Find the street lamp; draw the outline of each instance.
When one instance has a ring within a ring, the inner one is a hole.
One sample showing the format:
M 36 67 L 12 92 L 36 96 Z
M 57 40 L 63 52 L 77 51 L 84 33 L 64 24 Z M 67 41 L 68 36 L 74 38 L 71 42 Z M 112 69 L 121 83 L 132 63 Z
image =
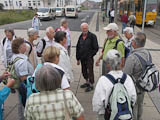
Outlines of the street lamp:
M 145 0 L 144 6 L 143 17 L 142 30 L 143 33 L 144 31 L 144 27 L 146 15 L 146 8 L 147 0 Z

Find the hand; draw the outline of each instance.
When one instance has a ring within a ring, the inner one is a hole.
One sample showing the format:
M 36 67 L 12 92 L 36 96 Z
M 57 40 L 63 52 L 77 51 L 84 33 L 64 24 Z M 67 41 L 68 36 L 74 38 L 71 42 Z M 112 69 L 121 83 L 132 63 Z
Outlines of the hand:
M 78 60 L 77 63 L 77 65 L 80 65 L 80 60 Z
M 2 75 L 2 77 L 1 75 L 2 80 L 8 77 L 9 75 L 10 77 L 10 73 L 5 71 Z
M 96 62 L 96 66 L 99 66 L 100 60 L 99 58 Z
M 6 86 L 9 88 L 10 88 L 14 85 L 15 81 L 14 79 L 10 78 L 8 78 L 8 82 Z

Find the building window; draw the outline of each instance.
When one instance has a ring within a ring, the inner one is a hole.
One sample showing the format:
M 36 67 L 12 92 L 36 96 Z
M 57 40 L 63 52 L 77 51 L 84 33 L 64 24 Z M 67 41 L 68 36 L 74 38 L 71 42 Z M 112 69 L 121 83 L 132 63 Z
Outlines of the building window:
M 31 1 L 28 1 L 28 6 L 31 6 Z
M 39 0 L 38 2 L 38 6 L 42 5 L 41 4 Z
M 18 6 L 18 2 L 16 0 L 16 6 Z
M 5 2 L 5 6 L 8 6 L 8 2 L 7 1 L 3 1 Z
M 19 1 L 19 6 L 22 6 L 22 1 Z
M 34 0 L 33 2 L 33 6 L 36 6 L 36 2 Z
M 51 5 L 51 0 L 48 0 L 48 5 Z
M 13 1 L 9 0 L 9 6 L 12 6 L 12 2 Z

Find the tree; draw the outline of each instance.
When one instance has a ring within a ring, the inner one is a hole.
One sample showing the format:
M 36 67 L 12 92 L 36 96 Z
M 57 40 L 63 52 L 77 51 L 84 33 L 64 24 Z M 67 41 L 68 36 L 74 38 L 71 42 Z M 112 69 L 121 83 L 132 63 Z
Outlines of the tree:
M 3 10 L 4 6 L 1 2 L 0 5 L 0 10 Z

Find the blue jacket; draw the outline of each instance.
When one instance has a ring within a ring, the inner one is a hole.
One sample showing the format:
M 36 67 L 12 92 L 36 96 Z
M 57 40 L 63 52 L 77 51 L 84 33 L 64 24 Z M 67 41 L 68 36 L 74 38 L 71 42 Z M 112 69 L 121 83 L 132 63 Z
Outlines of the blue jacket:
M 2 109 L 2 105 L 9 95 L 10 91 L 10 87 L 9 89 L 6 85 L 1 91 L 0 89 L 0 120 L 4 119 L 3 118 Z

